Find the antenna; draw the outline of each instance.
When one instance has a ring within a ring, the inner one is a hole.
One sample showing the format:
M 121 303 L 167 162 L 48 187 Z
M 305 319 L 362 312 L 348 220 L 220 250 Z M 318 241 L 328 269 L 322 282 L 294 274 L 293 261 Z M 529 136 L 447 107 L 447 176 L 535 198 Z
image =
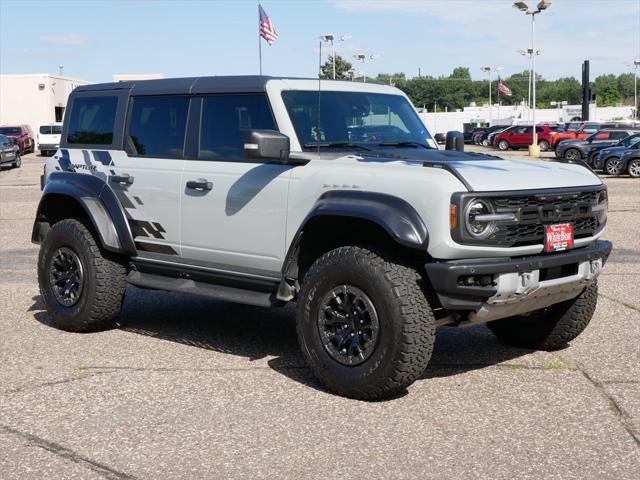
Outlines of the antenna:
M 318 82 L 318 97 L 317 114 L 316 131 L 316 135 L 317 151 L 319 157 L 320 155 L 320 115 L 321 103 L 320 99 L 321 89 L 321 84 L 322 62 L 322 39 L 319 43 L 319 59 Z

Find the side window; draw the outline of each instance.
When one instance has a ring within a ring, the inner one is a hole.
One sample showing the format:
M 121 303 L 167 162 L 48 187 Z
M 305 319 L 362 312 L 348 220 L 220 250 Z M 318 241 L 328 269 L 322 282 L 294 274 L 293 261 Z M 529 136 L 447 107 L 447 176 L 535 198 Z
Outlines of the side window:
M 204 160 L 219 159 L 244 159 L 244 131 L 254 129 L 276 129 L 275 123 L 265 95 L 257 94 L 255 95 L 218 95 L 203 97 L 199 146 L 199 158 Z
M 536 128 L 536 132 L 539 133 L 543 133 L 545 131 L 543 127 L 537 126 Z M 551 130 L 553 130 L 552 128 Z
M 587 123 L 584 128 L 583 131 L 586 133 L 594 133 L 600 129 L 601 128 L 600 125 L 597 124 Z
M 129 118 L 126 131 L 126 150 L 129 154 L 150 157 L 179 158 L 183 156 L 185 139 L 185 134 L 189 103 L 189 96 L 150 96 L 148 97 L 134 97 L 131 101 Z
M 595 138 L 597 140 L 609 139 L 610 137 L 610 133 L 608 132 L 604 132 L 600 133 L 596 133 Z
M 72 108 L 67 136 L 67 142 L 73 144 L 85 144 L 108 145 L 113 142 L 113 134 L 117 105 L 117 97 L 87 97 L 85 98 L 76 98 Z
M 617 132 L 613 132 L 612 138 L 618 140 L 620 140 L 627 137 L 629 135 L 628 132 L 624 131 L 619 131 Z

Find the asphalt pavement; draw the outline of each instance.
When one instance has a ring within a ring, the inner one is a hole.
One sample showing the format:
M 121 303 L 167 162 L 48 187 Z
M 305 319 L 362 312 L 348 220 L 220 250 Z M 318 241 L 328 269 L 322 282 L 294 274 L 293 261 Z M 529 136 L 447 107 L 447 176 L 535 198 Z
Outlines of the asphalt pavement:
M 640 221 L 640 181 L 629 178 L 606 178 L 610 200 L 609 223 L 605 237 L 614 241 L 615 249 L 600 280 L 600 295 L 596 314 L 587 330 L 566 349 L 556 352 L 537 352 L 504 346 L 483 326 L 465 329 L 439 328 L 432 362 L 423 375 L 400 399 L 376 402 L 353 401 L 329 393 L 317 383 L 298 351 L 292 308 L 265 310 L 181 294 L 145 291 L 128 286 L 119 329 L 91 334 L 73 334 L 54 329 L 44 311 L 36 280 L 37 246 L 30 243 L 31 229 L 40 193 L 39 182 L 43 159 L 29 154 L 20 169 L 3 169 L 0 174 L 0 474 L 2 480 L 56 478 L 72 479 L 283 478 L 370 479 L 439 478 L 632 479 L 640 479 Z

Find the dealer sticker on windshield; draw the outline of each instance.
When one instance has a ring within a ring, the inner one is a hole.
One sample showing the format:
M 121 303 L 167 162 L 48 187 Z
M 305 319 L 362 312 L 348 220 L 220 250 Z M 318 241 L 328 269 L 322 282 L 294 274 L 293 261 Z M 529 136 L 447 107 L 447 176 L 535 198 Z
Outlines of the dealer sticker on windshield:
M 545 235 L 545 252 L 555 252 L 573 248 L 574 242 L 573 225 L 570 223 L 565 223 L 563 224 L 547 225 Z

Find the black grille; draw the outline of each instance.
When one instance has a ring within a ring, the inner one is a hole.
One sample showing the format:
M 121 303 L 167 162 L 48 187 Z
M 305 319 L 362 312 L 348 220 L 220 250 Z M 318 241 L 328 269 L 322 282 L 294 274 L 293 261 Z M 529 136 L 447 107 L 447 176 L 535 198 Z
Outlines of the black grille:
M 583 238 L 591 236 L 598 232 L 604 225 L 600 225 L 597 215 L 593 213 L 592 209 L 601 199 L 601 190 L 578 192 L 567 192 L 537 193 L 533 195 L 520 195 L 496 197 L 490 198 L 495 208 L 495 213 L 513 213 L 516 220 L 497 223 L 497 228 L 485 239 L 490 243 L 506 246 L 520 246 L 538 244 L 544 242 L 545 226 L 558 223 L 572 223 L 574 227 L 574 238 Z

